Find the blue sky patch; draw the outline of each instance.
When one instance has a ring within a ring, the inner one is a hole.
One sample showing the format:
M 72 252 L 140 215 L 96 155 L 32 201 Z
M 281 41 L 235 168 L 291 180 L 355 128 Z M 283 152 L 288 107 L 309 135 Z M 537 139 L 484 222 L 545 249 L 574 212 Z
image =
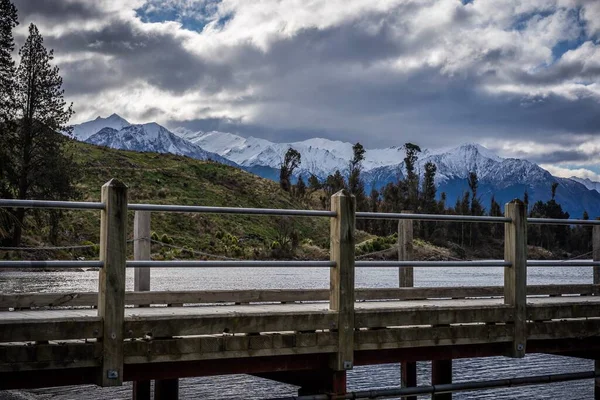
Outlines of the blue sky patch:
M 221 0 L 208 0 L 196 2 L 192 5 L 166 5 L 159 1 L 155 0 L 149 0 L 141 7 L 135 10 L 137 16 L 143 22 L 151 23 L 158 22 L 175 21 L 181 23 L 184 29 L 201 32 L 206 25 L 216 20 L 218 26 L 223 27 L 233 16 L 229 15 L 219 17 L 217 14 L 217 7 Z

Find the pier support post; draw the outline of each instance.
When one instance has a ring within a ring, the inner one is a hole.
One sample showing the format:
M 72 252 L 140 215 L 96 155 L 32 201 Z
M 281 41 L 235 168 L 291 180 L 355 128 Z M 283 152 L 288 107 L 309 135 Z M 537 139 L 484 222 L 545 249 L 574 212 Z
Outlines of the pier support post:
M 331 218 L 330 243 L 330 258 L 336 265 L 330 269 L 330 310 L 338 312 L 337 328 L 338 334 L 338 351 L 333 357 L 331 364 L 331 369 L 337 372 L 338 379 L 334 385 L 338 395 L 346 393 L 345 376 L 345 371 L 353 368 L 354 362 L 354 311 L 355 293 L 354 289 L 355 277 L 355 239 L 354 235 L 355 227 L 355 197 L 345 190 L 342 190 L 331 197 L 331 210 L 335 212 L 338 216 Z
M 595 261 L 600 261 L 600 226 L 594 224 L 592 233 L 593 259 Z M 597 376 L 595 379 L 594 394 L 594 400 L 600 400 L 600 377 Z M 600 267 L 594 265 L 593 270 L 593 284 L 596 285 L 600 284 Z M 595 360 L 595 369 L 596 373 L 600 373 L 600 360 Z
M 102 349 L 102 362 L 98 384 L 102 386 L 122 386 L 123 378 L 124 305 L 125 291 L 126 253 L 127 249 L 126 231 L 127 225 L 127 186 L 116 179 L 112 179 L 102 187 L 101 198 L 104 208 L 101 213 L 100 252 L 100 259 L 104 264 L 99 273 L 98 308 L 98 316 L 103 320 Z
M 398 226 L 398 257 L 399 261 L 409 261 L 413 259 L 413 220 L 400 220 Z M 417 371 L 416 362 L 401 362 L 401 387 L 413 387 L 417 385 Z M 399 267 L 399 287 L 414 287 L 414 276 L 413 267 Z M 417 396 L 407 396 L 405 400 L 416 400 Z M 402 212 L 407 214 L 407 211 Z
M 136 211 L 134 217 L 134 260 L 151 260 L 151 244 L 150 240 L 151 232 L 151 212 L 147 211 Z M 134 291 L 150 291 L 150 268 L 134 268 Z M 132 400 L 151 400 L 151 380 L 134 381 L 133 385 Z M 139 306 L 144 308 L 144 305 Z
M 452 360 L 433 360 L 431 367 L 432 385 L 447 384 L 452 384 Z M 442 393 L 440 394 L 433 394 L 432 397 L 433 400 L 452 400 L 452 393 Z
M 527 255 L 527 221 L 524 203 L 520 200 L 516 199 L 505 205 L 505 217 L 511 218 L 511 222 L 505 224 L 505 260 L 511 262 L 512 266 L 504 268 L 504 304 L 511 305 L 514 307 L 513 317 L 514 321 L 514 331 L 513 346 L 509 352 L 509 356 L 517 358 L 525 357 L 526 351 L 527 327 L 526 301 Z
M 155 385 L 154 400 L 177 400 L 179 392 L 178 379 L 165 379 L 163 380 L 155 380 Z

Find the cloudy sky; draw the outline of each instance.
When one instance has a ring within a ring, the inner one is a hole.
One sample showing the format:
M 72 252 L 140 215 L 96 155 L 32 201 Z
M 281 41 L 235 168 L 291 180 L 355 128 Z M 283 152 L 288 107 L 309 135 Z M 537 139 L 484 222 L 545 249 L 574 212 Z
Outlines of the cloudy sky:
M 555 174 L 600 178 L 600 0 L 279 0 L 14 0 L 22 23 L 15 34 L 22 43 L 28 23 L 35 22 L 54 53 L 64 79 L 67 98 L 75 103 L 75 123 L 116 112 L 132 122 L 156 121 L 171 128 L 182 126 L 195 130 L 221 130 L 279 141 L 295 141 L 317 136 L 362 143 L 367 147 L 386 147 L 411 141 L 432 149 L 476 141 L 504 155 L 525 158 L 540 163 Z

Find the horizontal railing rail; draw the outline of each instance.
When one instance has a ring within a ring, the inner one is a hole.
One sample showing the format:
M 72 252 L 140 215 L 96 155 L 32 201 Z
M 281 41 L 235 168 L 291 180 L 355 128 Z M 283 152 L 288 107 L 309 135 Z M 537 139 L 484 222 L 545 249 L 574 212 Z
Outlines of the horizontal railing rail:
M 479 261 L 355 261 L 355 267 L 369 267 L 373 268 L 382 267 L 511 267 L 513 263 L 503 260 L 483 260 Z
M 105 208 L 105 204 L 101 202 L 86 202 L 64 201 L 31 200 L 0 199 L 0 208 L 18 208 L 61 209 L 71 209 L 94 210 L 102 210 Z
M 250 260 L 220 261 L 186 260 L 158 261 L 146 260 L 127 260 L 126 264 L 127 268 L 332 268 L 336 267 L 336 263 L 332 261 L 295 261 Z M 360 268 L 414 267 L 416 268 L 463 267 L 512 267 L 512 262 L 501 260 L 467 260 L 463 261 L 355 261 L 355 267 Z M 28 260 L 21 261 L 0 261 L 0 269 L 68 269 L 91 268 L 102 268 L 105 264 L 101 261 L 86 261 L 50 260 L 46 261 Z M 588 260 L 527 260 L 527 267 L 600 267 L 600 261 Z
M 34 269 L 70 269 L 93 268 L 101 268 L 104 266 L 104 262 L 100 261 L 66 261 L 58 260 L 38 261 L 34 260 L 30 261 L 24 260 L 26 261 L 0 261 L 0 269 L 27 269 L 31 268 Z
M 263 267 L 267 268 L 280 267 L 291 267 L 295 268 L 312 267 L 319 267 L 328 268 L 335 267 L 337 263 L 330 261 L 258 261 L 254 260 L 250 261 L 165 261 L 148 261 L 143 260 L 139 261 L 127 261 L 126 263 L 128 268 L 163 268 L 167 267 L 184 268 L 258 268 Z
M 134 211 L 170 212 L 187 213 L 205 213 L 228 214 L 265 215 L 288 216 L 324 217 L 335 217 L 336 213 L 332 211 L 318 210 L 275 209 L 261 208 L 216 207 L 204 206 L 169 205 L 147 204 L 129 204 L 127 209 Z
M 484 216 L 462 215 L 429 214 L 403 213 L 386 213 L 364 212 L 356 212 L 356 219 L 380 219 L 403 220 L 439 221 L 475 222 L 507 223 L 511 222 L 511 218 L 502 217 Z
M 167 212 L 188 213 L 226 214 L 255 215 L 298 216 L 313 217 L 336 217 L 336 212 L 324 210 L 275 209 L 263 208 L 225 207 L 177 205 L 147 204 L 127 204 L 128 210 L 133 211 Z M 511 219 L 507 217 L 462 215 L 403 213 L 365 212 L 355 212 L 356 219 L 378 219 L 401 220 L 464 222 L 479 223 L 510 223 Z M 105 209 L 105 203 L 99 202 L 32 200 L 0 199 L 0 208 L 33 208 L 46 209 L 101 210 Z M 540 218 L 527 218 L 528 224 L 569 225 L 585 225 L 600 226 L 600 220 Z

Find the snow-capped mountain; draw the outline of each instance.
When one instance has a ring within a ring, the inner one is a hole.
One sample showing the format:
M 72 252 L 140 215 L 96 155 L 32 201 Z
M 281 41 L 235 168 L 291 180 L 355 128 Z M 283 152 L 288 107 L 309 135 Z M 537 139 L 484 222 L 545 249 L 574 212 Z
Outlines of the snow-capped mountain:
M 306 176 L 312 173 L 322 179 L 338 170 L 346 174 L 352 154 L 352 143 L 319 138 L 290 143 L 274 143 L 264 139 L 240 136 L 223 132 L 194 132 L 180 127 L 171 131 L 155 123 L 133 125 L 114 113 L 108 118 L 98 118 L 75 127 L 74 132 L 76 138 L 95 144 L 122 149 L 180 154 L 199 159 L 209 159 L 232 165 L 236 165 L 265 178 L 278 180 L 278 171 L 286 151 L 291 147 L 301 152 L 302 162 L 298 174 Z M 493 195 L 500 204 L 515 198 L 523 198 L 524 192 L 528 192 L 530 205 L 539 200 L 545 201 L 551 198 L 551 186 L 555 181 L 559 183 L 555 198 L 574 217 L 580 217 L 585 209 L 592 217 L 600 216 L 600 183 L 577 178 L 557 178 L 531 161 L 509 158 L 501 158 L 488 149 L 475 143 L 468 143 L 446 151 L 430 151 L 425 149 L 420 153 L 416 168 L 421 175 L 426 162 L 433 162 L 437 167 L 436 180 L 438 195 L 445 191 L 449 206 L 469 190 L 467 179 L 470 172 L 476 172 L 479 179 L 479 197 L 485 208 Z M 404 147 L 391 147 L 382 149 L 366 149 L 362 175 L 367 190 L 374 188 L 379 190 L 388 183 L 403 179 L 405 172 L 404 162 L 405 152 Z
M 75 125 L 72 133 L 77 140 L 84 141 L 99 131 L 104 128 L 110 128 L 120 130 L 130 125 L 128 121 L 116 114 L 113 114 L 105 119 L 99 116 L 95 119 L 91 121 L 85 122 L 79 125 Z
M 109 118 L 100 118 L 74 127 L 75 137 L 80 140 L 93 144 L 118 149 L 162 153 L 169 153 L 186 156 L 201 160 L 210 160 L 237 167 L 235 163 L 217 154 L 206 151 L 200 147 L 174 134 L 162 126 L 156 123 L 138 124 L 131 124 L 114 113 Z M 111 126 L 101 126 L 106 124 Z M 98 130 L 91 133 L 94 129 Z
M 600 192 L 600 182 L 596 182 L 591 180 L 588 178 L 581 178 L 572 176 L 570 179 L 580 183 L 587 187 L 590 190 L 594 190 L 598 192 Z
M 573 217 L 580 217 L 585 209 L 592 215 L 600 215 L 600 192 L 588 190 L 593 188 L 594 182 L 582 182 L 578 180 L 555 177 L 535 163 L 524 160 L 500 157 L 488 149 L 476 143 L 468 143 L 446 151 L 431 151 L 424 149 L 420 154 L 416 168 L 422 175 L 425 163 L 432 162 L 437 166 L 436 181 L 439 193 L 445 192 L 450 204 L 469 190 L 467 179 L 470 172 L 476 172 L 479 180 L 479 195 L 484 206 L 488 208 L 492 196 L 501 203 L 509 201 L 516 197 L 523 198 L 524 192 L 528 192 L 530 203 L 549 200 L 551 196 L 551 186 L 554 181 L 559 183 L 556 198 Z M 246 138 L 229 133 L 210 132 L 175 131 L 180 135 L 208 150 L 234 161 L 248 170 L 266 178 L 277 179 L 277 171 L 288 148 L 292 147 L 300 152 L 303 161 L 297 174 L 302 175 L 314 174 L 322 179 L 338 170 L 344 173 L 352 156 L 352 144 L 318 138 L 292 143 L 275 143 L 255 138 Z M 405 170 L 404 162 L 405 152 L 403 147 L 391 147 L 383 149 L 367 149 L 363 166 L 363 177 L 367 191 L 373 188 L 380 189 L 388 183 L 404 178 Z
M 353 153 L 351 143 L 319 138 L 314 138 L 299 142 L 285 143 L 276 143 L 253 137 L 246 138 L 229 133 L 215 131 L 209 132 L 194 132 L 183 129 L 174 129 L 175 133 L 209 151 L 214 152 L 233 161 L 246 168 L 266 167 L 278 169 L 282 163 L 284 155 L 290 147 L 300 152 L 302 157 L 302 162 L 298 172 L 305 175 L 313 174 L 323 178 L 338 170 L 343 171 L 347 170 Z M 402 147 L 391 147 L 384 149 L 376 149 L 368 150 L 363 165 L 364 169 L 368 170 L 382 166 L 398 164 L 404 158 L 404 151 Z

